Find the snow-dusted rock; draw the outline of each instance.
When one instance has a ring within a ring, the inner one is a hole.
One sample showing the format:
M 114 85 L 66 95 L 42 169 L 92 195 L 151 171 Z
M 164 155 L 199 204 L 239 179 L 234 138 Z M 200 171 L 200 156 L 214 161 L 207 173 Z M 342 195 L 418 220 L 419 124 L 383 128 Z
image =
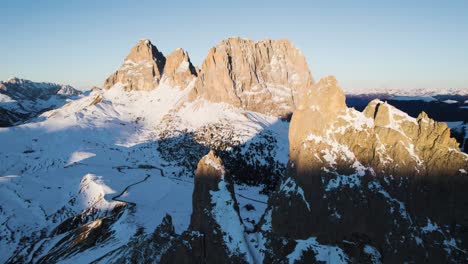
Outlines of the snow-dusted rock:
M 290 159 L 286 178 L 270 202 L 273 236 L 271 246 L 274 251 L 283 251 L 292 243 L 297 243 L 292 254 L 300 247 L 302 251 L 301 261 L 320 260 L 321 254 L 317 246 L 311 246 L 304 252 L 303 242 L 308 240 L 340 247 L 347 254 L 342 257 L 352 262 L 365 262 L 375 258 L 385 262 L 399 262 L 411 260 L 415 262 L 441 262 L 462 261 L 466 256 L 465 250 L 455 251 L 447 248 L 466 248 L 466 235 L 461 230 L 466 224 L 466 201 L 463 190 L 468 187 L 468 179 L 463 172 L 468 168 L 468 155 L 461 152 L 455 139 L 450 137 L 450 131 L 446 124 L 436 122 L 423 113 L 417 118 L 413 118 L 384 102 L 377 100 L 372 101 L 362 113 L 345 106 L 345 98 L 335 79 L 329 77 L 320 81 L 306 95 L 292 117 L 289 134 L 290 144 Z M 445 227 L 440 232 L 440 236 L 429 235 L 423 231 L 427 218 Z M 453 239 L 454 243 L 447 246 L 447 238 Z M 296 220 L 290 225 L 290 219 Z M 279 243 L 283 239 L 288 242 Z
M 239 210 L 235 196 L 229 172 L 225 169 L 221 159 L 215 155 L 214 151 L 211 151 L 202 158 L 198 164 L 195 174 L 193 196 L 192 200 L 193 208 L 189 230 L 179 238 L 181 241 L 171 248 L 166 255 L 162 257 L 163 262 L 172 263 L 251 263 L 252 259 L 248 247 L 248 243 L 246 240 L 244 226 L 239 215 Z M 182 241 L 190 241 L 188 245 Z
M 104 84 L 104 88 L 109 89 L 116 84 L 120 83 L 126 90 L 140 90 L 149 91 L 157 87 L 162 77 L 163 72 L 166 59 L 162 53 L 147 39 L 141 40 L 133 47 L 128 55 L 119 69 L 107 78 Z

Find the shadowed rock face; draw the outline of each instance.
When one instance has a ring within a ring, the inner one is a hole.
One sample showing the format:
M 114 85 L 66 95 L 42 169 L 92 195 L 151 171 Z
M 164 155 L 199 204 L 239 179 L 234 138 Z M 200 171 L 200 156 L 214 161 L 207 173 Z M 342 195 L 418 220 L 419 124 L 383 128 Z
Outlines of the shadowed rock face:
M 366 262 L 364 249 L 366 245 L 376 248 L 384 262 L 399 262 L 408 261 L 437 263 L 451 261 L 460 261 L 466 258 L 464 251 L 451 250 L 449 245 L 467 249 L 467 199 L 464 194 L 468 184 L 468 156 L 459 151 L 458 145 L 445 124 L 436 122 L 423 113 L 415 119 L 384 102 L 373 100 L 362 113 L 345 107 L 344 96 L 334 77 L 327 77 L 311 88 L 293 115 L 290 127 L 290 159 L 286 179 L 270 202 L 272 210 L 272 224 L 274 236 L 296 240 L 316 237 L 322 242 L 338 245 L 345 250 L 351 261 Z M 430 228 L 434 223 L 438 227 L 436 231 Z M 290 225 L 290 219 L 295 219 L 294 225 Z M 276 244 L 277 251 L 284 247 Z
M 230 175 L 225 169 L 221 159 L 215 155 L 214 151 L 210 151 L 207 155 L 202 158 L 198 164 L 195 174 L 194 183 L 193 202 L 193 208 L 189 230 L 183 233 L 178 242 L 162 257 L 161 262 L 164 263 L 246 263 L 250 258 L 250 254 L 247 249 L 247 244 L 244 238 L 244 228 L 240 219 L 238 206 L 234 194 L 234 190 L 231 183 Z
M 211 50 L 203 63 L 201 72 L 192 97 L 200 97 L 213 102 L 223 102 L 250 110 L 273 115 L 287 115 L 294 110 L 300 93 L 310 87 L 313 81 L 305 59 L 301 52 L 297 49 L 287 40 L 268 40 L 256 42 L 239 38 L 230 38 L 223 41 Z
M 207 155 L 202 158 L 198 164 L 195 174 L 194 189 L 192 200 L 192 204 L 193 210 L 191 218 L 191 228 L 205 234 L 212 229 L 212 218 L 211 213 L 207 215 L 207 211 L 212 211 L 212 196 L 210 191 L 219 191 L 219 182 L 224 181 L 230 181 L 229 177 L 226 173 L 224 166 L 220 158 L 215 155 L 213 151 L 210 151 Z

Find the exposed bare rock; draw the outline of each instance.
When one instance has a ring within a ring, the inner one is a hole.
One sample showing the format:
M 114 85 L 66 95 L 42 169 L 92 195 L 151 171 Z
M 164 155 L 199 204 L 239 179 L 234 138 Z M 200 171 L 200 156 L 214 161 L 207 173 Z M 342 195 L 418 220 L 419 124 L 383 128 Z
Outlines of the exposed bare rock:
M 333 77 L 328 77 L 316 84 L 304 98 L 303 102 L 294 113 L 290 128 L 290 143 L 291 162 L 298 166 L 327 167 L 337 165 L 341 167 L 351 166 L 357 161 L 379 173 L 398 175 L 458 175 L 461 169 L 468 167 L 468 159 L 466 154 L 460 152 L 458 144 L 455 139 L 450 137 L 450 130 L 445 123 L 436 122 L 428 117 L 424 112 L 416 119 L 388 104 L 377 100 L 372 101 L 362 113 L 346 108 L 344 95 Z M 325 156 L 328 149 L 338 148 L 336 152 L 336 160 L 330 160 L 332 155 Z M 318 157 L 313 156 L 309 153 L 317 153 Z
M 163 55 L 150 41 L 145 39 L 146 40 L 140 40 L 131 50 L 129 54 L 125 59 L 120 69 L 107 78 L 104 84 L 104 88 L 108 89 L 119 83 L 123 86 L 125 90 L 143 90 L 148 91 L 156 88 L 161 80 L 166 59 Z
M 302 99 L 293 115 L 290 126 L 289 135 L 291 160 L 294 161 L 297 154 L 301 149 L 301 144 L 304 138 L 311 134 L 322 135 L 331 123 L 339 113 L 343 113 L 346 109 L 345 98 L 344 94 L 337 84 L 337 80 L 333 76 L 329 76 L 322 79 L 310 88 L 307 92 L 303 93 Z
M 286 178 L 275 196 L 270 200 L 273 232 L 278 238 L 299 243 L 315 238 L 324 243 L 336 245 L 345 250 L 350 262 L 365 262 L 369 256 L 366 252 L 372 251 L 382 262 L 401 262 L 405 261 L 438 263 L 466 260 L 467 235 L 463 228 L 468 225 L 467 202 L 464 189 L 468 188 L 468 156 L 460 151 L 457 143 L 450 135 L 450 131 L 445 124 L 436 122 L 423 113 L 417 118 L 413 118 L 384 102 L 377 100 L 372 101 L 362 113 L 355 110 L 346 108 L 344 96 L 333 77 L 326 77 L 309 91 L 293 115 L 290 128 L 290 161 Z M 272 243 L 272 249 L 282 251 L 287 243 Z M 303 261 L 314 252 L 312 246 L 303 252 Z M 452 245 L 463 250 L 451 250 Z M 290 219 L 295 219 L 294 224 L 290 225 Z M 434 222 L 438 231 L 433 231 Z
M 175 244 L 161 259 L 161 263 L 245 263 L 251 261 L 250 253 L 247 246 L 244 236 L 244 227 L 238 213 L 239 209 L 234 195 L 234 191 L 230 181 L 230 177 L 229 172 L 225 170 L 224 166 L 220 158 L 215 155 L 214 151 L 210 151 L 207 155 L 202 158 L 198 164 L 195 174 L 194 190 L 192 202 L 193 208 L 189 230 L 184 233 Z
M 195 173 L 194 189 L 192 201 L 193 208 L 191 220 L 191 228 L 195 230 L 199 230 L 200 232 L 205 233 L 212 229 L 209 222 L 212 218 L 211 214 L 212 208 L 212 196 L 210 191 L 219 191 L 219 182 L 226 180 L 226 183 L 230 181 L 229 176 L 226 172 L 223 164 L 220 158 L 215 155 L 213 151 L 210 151 L 207 155 L 202 158 L 198 164 Z M 207 208 L 211 215 L 206 215 Z
M 287 40 L 268 40 L 256 42 L 236 37 L 227 39 L 211 49 L 202 66 L 199 79 L 193 92 L 192 98 L 200 97 L 213 102 L 223 102 L 250 110 L 272 115 L 285 116 L 291 113 L 295 108 L 300 93 L 308 89 L 314 82 L 303 54 Z
M 187 52 L 180 48 L 177 49 L 167 56 L 164 71 L 163 79 L 168 82 L 168 84 L 174 87 L 185 88 L 193 79 L 197 77 L 198 72 L 196 68 L 192 64 L 189 57 Z

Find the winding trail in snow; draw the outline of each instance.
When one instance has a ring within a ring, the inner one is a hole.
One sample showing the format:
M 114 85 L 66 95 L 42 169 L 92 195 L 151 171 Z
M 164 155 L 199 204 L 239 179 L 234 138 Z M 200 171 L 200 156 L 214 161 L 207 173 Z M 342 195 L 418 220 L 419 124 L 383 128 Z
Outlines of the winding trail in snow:
M 148 173 L 144 179 L 137 182 L 131 184 L 124 188 L 122 192 L 115 196 L 111 198 L 114 201 L 121 202 L 129 205 L 132 207 L 136 206 L 136 203 L 123 200 L 119 199 L 121 197 L 132 187 L 139 184 L 144 182 L 148 180 L 152 175 Z M 162 177 L 165 177 L 164 172 L 161 168 L 153 166 L 151 169 L 155 169 L 160 171 Z M 128 169 L 132 169 L 134 168 L 130 168 Z
M 241 194 L 236 193 L 234 194 L 245 199 L 256 202 L 264 204 L 269 204 L 266 202 L 262 201 L 247 197 Z

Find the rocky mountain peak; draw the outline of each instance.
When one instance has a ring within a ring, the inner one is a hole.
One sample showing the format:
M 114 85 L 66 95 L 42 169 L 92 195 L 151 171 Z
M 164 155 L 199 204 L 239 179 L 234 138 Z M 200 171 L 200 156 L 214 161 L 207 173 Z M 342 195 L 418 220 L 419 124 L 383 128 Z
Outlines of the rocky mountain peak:
M 152 44 L 150 40 L 146 39 L 143 39 L 138 41 L 136 45 L 132 47 L 130 52 L 127 56 L 125 60 L 130 60 L 136 63 L 143 61 L 156 61 L 160 66 L 162 70 L 163 67 L 165 62 L 165 58 L 163 54 L 157 49 L 157 47 Z
M 108 89 L 117 84 L 121 84 L 125 90 L 144 90 L 148 91 L 157 87 L 162 77 L 163 72 L 166 59 L 162 53 L 148 40 L 144 39 L 137 42 L 137 44 L 133 47 L 128 55 L 119 69 L 106 79 L 104 86 L 107 90 Z
M 196 181 L 201 182 L 208 187 L 209 190 L 217 190 L 219 182 L 224 179 L 226 172 L 223 164 L 221 160 L 215 153 L 212 149 L 211 151 L 201 159 L 198 164 L 195 173 L 195 177 Z
M 188 53 L 182 49 L 178 48 L 168 55 L 166 59 L 166 63 L 164 69 L 164 81 L 167 81 L 169 85 L 176 87 L 185 88 L 193 79 L 197 77 L 198 72 L 191 62 Z
M 295 110 L 291 120 L 289 132 L 290 150 L 291 159 L 294 159 L 296 152 L 296 147 L 301 149 L 301 140 L 311 134 L 324 137 L 328 127 L 336 118 L 340 114 L 344 113 L 347 108 L 345 102 L 345 95 L 338 85 L 336 78 L 332 76 L 327 76 L 322 79 L 300 95 L 301 99 L 296 110 Z
M 199 162 L 195 172 L 194 187 L 192 202 L 193 206 L 189 230 L 183 233 L 179 239 L 184 243 L 176 243 L 174 247 L 170 248 L 162 258 L 163 263 L 175 262 L 180 263 L 251 263 L 251 257 L 247 247 L 247 243 L 243 235 L 244 229 L 239 214 L 239 210 L 230 179 L 229 174 L 225 169 L 223 163 L 212 149 L 208 154 L 203 157 Z
M 443 262 L 447 259 L 463 259 L 463 255 L 454 254 L 444 246 L 444 237 L 458 237 L 460 230 L 466 223 L 461 215 L 465 207 L 463 195 L 468 182 L 466 176 L 468 165 L 468 156 L 460 151 L 446 124 L 434 121 L 423 112 L 415 119 L 386 102 L 375 99 L 361 112 L 345 107 L 343 93 L 334 78 L 327 77 L 320 81 L 304 96 L 299 108 L 294 111 L 290 126 L 290 160 L 286 176 L 276 195 L 269 201 L 272 207 L 272 228 L 277 236 L 299 241 L 313 236 L 324 243 L 341 244 L 345 239 L 349 245 L 342 246 L 352 258 L 349 262 L 368 262 L 369 253 L 361 253 L 363 246 L 376 248 L 374 257 L 390 262 L 401 262 L 410 256 L 413 262 Z M 453 229 L 439 229 L 440 237 L 427 230 L 427 222 L 437 222 L 437 226 L 453 226 Z M 310 256 L 304 254 L 301 261 L 308 262 Z M 421 241 L 433 241 L 424 245 L 428 248 L 421 247 Z M 289 224 L 290 219 L 297 219 L 293 225 Z M 285 250 L 281 246 L 272 251 Z M 457 210 L 447 210 L 448 205 Z M 458 243 L 465 245 L 462 238 Z
M 193 93 L 192 98 L 200 97 L 213 102 L 222 102 L 246 109 L 263 113 L 281 116 L 290 114 L 296 107 L 298 94 L 308 89 L 314 82 L 303 54 L 287 40 L 267 40 L 255 42 L 251 40 L 236 37 L 226 39 L 211 49 L 203 63 L 201 72 Z
M 125 59 L 120 69 L 107 78 L 105 82 L 104 87 L 108 89 L 118 84 L 123 86 L 126 91 L 139 90 L 149 91 L 157 88 L 160 83 L 164 82 L 173 87 L 178 87 L 182 89 L 188 86 L 197 76 L 198 71 L 193 65 L 190 60 L 188 53 L 182 49 L 177 49 L 166 57 L 146 38 L 137 42 Z
M 345 100 L 345 96 L 343 92 L 339 87 L 338 82 L 334 76 L 326 76 L 317 83 L 309 88 L 306 92 L 300 95 L 301 99 L 297 109 L 303 109 L 310 108 L 320 110 L 328 115 L 344 111 L 346 108 Z

